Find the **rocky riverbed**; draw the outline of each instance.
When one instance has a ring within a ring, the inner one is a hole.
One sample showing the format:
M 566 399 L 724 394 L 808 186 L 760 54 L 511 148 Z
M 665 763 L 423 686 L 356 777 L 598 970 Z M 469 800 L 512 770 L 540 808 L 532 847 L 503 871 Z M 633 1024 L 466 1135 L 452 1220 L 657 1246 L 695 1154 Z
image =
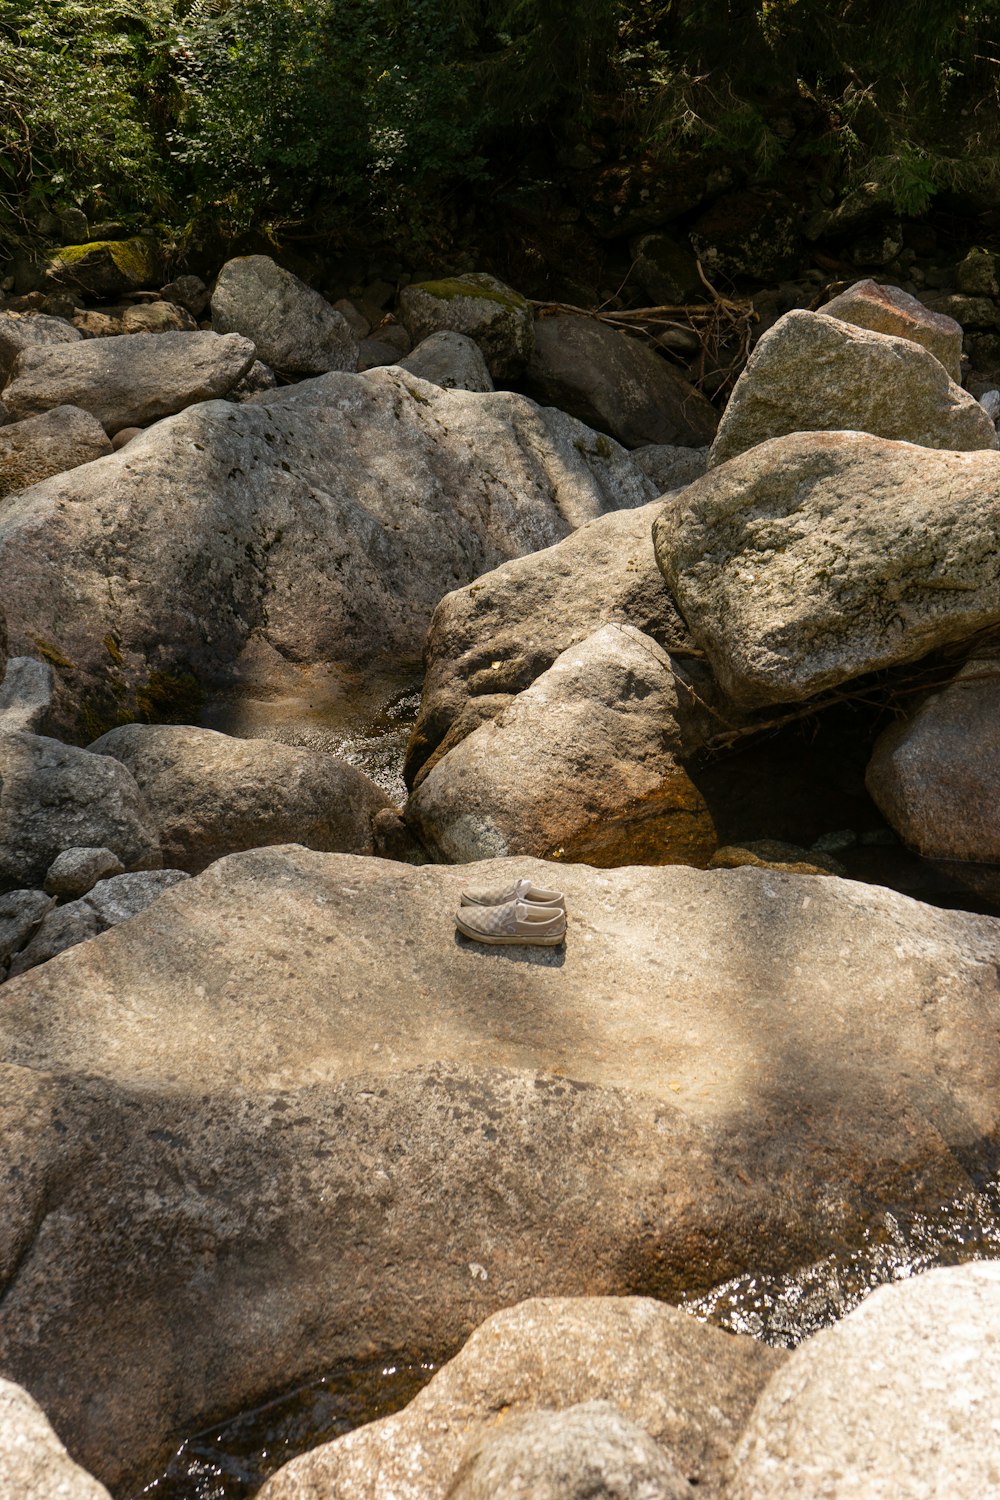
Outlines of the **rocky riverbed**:
M 173 1500 L 332 1497 L 618 1496 L 856 1494 L 985 1493 L 996 1475 L 997 1275 L 996 1183 L 1000 976 L 998 758 L 1000 457 L 992 401 L 972 396 L 959 323 L 900 289 L 865 280 L 765 327 L 722 413 L 645 345 L 567 311 L 547 317 L 493 277 L 471 275 L 408 287 L 375 337 L 266 257 L 229 261 L 211 292 L 189 286 L 129 308 L 0 309 L 0 559 L 3 565 L 0 708 L 0 1050 L 6 1165 L 0 1226 L 0 1414 L 11 1496 L 156 1494 Z M 454 932 L 461 890 L 527 876 L 566 892 L 569 931 L 560 947 L 481 947 Z

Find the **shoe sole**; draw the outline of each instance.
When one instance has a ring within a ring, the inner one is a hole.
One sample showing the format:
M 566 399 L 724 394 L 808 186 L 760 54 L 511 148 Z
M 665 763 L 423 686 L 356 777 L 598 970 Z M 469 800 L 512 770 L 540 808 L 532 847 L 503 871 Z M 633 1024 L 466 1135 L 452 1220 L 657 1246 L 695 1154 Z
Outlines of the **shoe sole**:
M 529 936 L 525 935 L 502 935 L 484 934 L 469 928 L 457 919 L 456 924 L 459 932 L 472 940 L 489 945 L 556 946 L 561 945 L 565 940 L 566 934 L 565 929 L 558 935 Z

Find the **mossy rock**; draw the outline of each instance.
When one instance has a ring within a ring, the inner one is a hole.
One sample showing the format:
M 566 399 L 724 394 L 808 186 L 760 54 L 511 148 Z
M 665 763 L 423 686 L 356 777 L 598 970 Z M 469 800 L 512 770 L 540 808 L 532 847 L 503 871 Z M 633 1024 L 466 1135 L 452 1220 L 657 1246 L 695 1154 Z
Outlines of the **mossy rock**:
M 516 291 L 492 276 L 476 273 L 414 284 L 404 289 L 400 296 L 399 315 L 415 345 L 432 334 L 443 331 L 458 332 L 472 339 L 480 348 L 493 379 L 501 382 L 516 379 L 525 369 L 533 348 L 533 316 L 530 304 Z
M 98 298 L 112 298 L 130 291 L 157 288 L 162 282 L 165 274 L 162 249 L 156 241 L 144 236 L 136 236 L 129 239 L 97 241 L 80 245 L 64 246 L 49 255 L 46 276 L 46 285 L 70 288 Z

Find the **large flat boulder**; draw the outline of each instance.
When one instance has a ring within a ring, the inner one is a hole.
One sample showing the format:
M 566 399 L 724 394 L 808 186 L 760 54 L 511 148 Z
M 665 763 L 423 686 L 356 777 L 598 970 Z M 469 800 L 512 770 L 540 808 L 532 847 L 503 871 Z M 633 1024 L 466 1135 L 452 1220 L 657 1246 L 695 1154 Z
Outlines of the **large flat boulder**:
M 254 342 L 260 361 L 287 376 L 317 375 L 331 371 L 353 371 L 357 368 L 358 343 L 344 317 L 322 295 L 265 255 L 254 255 L 234 258 L 222 266 L 211 297 L 212 328 L 219 334 L 239 334 Z
M 894 1500 L 925 1500 L 929 1496 L 979 1497 L 996 1490 L 1000 1463 L 1000 1266 L 989 1262 L 933 1271 L 876 1291 L 841 1323 L 821 1332 L 801 1346 L 769 1382 L 735 1453 L 726 1500 L 797 1500 L 804 1496 L 823 1496 L 825 1500 L 853 1500 L 862 1496 L 892 1496 Z
M 405 818 L 434 858 L 456 863 L 520 853 L 606 866 L 628 864 L 707 863 L 717 844 L 712 817 L 682 763 L 703 744 L 702 728 L 684 672 L 652 638 L 628 625 L 608 624 L 558 656 L 553 664 L 494 718 L 480 726 L 440 758 L 407 802 Z
M 1000 864 L 1000 656 L 974 655 L 945 688 L 928 696 L 914 711 L 888 728 L 877 741 L 866 774 L 866 786 L 882 813 L 907 845 L 929 858 Z
M 704 647 L 719 682 L 736 703 L 746 706 L 801 700 L 856 676 L 913 660 L 1000 622 L 1000 578 L 993 545 L 1000 522 L 1000 456 L 994 452 L 940 452 L 851 432 L 798 434 L 769 441 L 717 468 L 669 501 L 653 529 L 658 561 L 696 640 Z
M 522 396 L 444 391 L 399 370 L 379 370 L 362 377 L 335 373 L 242 403 L 206 403 L 159 424 L 111 457 L 25 491 L 0 508 L 0 563 L 5 581 L 4 601 L 15 649 L 55 661 L 61 690 L 53 721 L 91 739 L 126 716 L 191 719 L 175 700 L 191 701 L 200 682 L 233 680 L 243 652 L 259 642 L 295 670 L 315 667 L 335 676 L 377 663 L 418 660 L 431 613 L 443 593 L 515 556 L 550 545 L 603 512 L 651 500 L 655 488 L 624 451 L 560 413 L 541 410 Z
M 571 315 L 542 316 L 536 323 L 533 353 L 524 378 L 524 389 L 542 404 L 557 406 L 632 448 L 650 444 L 698 447 L 712 442 L 718 423 L 717 413 L 705 396 L 643 343 L 595 319 Z
M 110 731 L 88 747 L 93 754 L 112 757 L 130 771 L 140 789 L 168 867 L 196 872 L 223 855 L 264 845 L 294 842 L 315 849 L 363 854 L 374 852 L 372 822 L 378 812 L 391 805 L 388 797 L 363 772 L 334 755 L 265 740 L 241 739 L 193 726 L 131 724 Z
M 75 1458 L 115 1490 L 138 1488 L 183 1435 L 345 1362 L 449 1357 L 488 1314 L 527 1297 L 634 1293 L 673 1301 L 750 1271 L 778 1272 L 858 1244 L 889 1207 L 941 1213 L 992 1160 L 1000 1097 L 996 921 L 928 908 L 880 888 L 751 869 L 703 872 L 677 867 L 601 871 L 518 859 L 455 869 L 277 847 L 229 857 L 165 893 L 142 914 L 6 984 L 0 1014 L 0 1115 L 9 1170 L 0 1182 L 0 1370 L 39 1399 Z M 516 873 L 566 890 L 570 926 L 564 950 L 487 950 L 456 939 L 451 916 L 463 886 L 510 880 Z
M 960 383 L 963 332 L 960 324 L 954 319 L 927 307 L 915 297 L 892 285 L 882 285 L 869 278 L 858 281 L 831 299 L 822 309 L 823 314 L 863 328 L 908 339 L 928 349 L 943 364 L 953 382 Z
M 466 587 L 446 594 L 433 613 L 424 653 L 425 677 L 419 717 L 407 751 L 406 774 L 410 786 L 469 706 L 489 698 L 494 714 L 509 696 L 520 692 L 548 669 L 559 654 L 607 623 L 628 624 L 650 636 L 668 651 L 690 650 L 694 644 L 657 567 L 652 541 L 652 524 L 664 507 L 658 501 L 630 510 L 613 513 L 586 524 L 551 548 L 503 564 Z
M 468 1456 L 530 1414 L 578 1411 L 580 1402 L 612 1402 L 704 1496 L 716 1495 L 724 1465 L 766 1382 L 789 1356 L 746 1337 L 730 1336 L 700 1324 L 689 1314 L 642 1297 L 535 1299 L 494 1314 L 401 1413 L 366 1425 L 297 1459 L 278 1471 L 261 1492 L 261 1500 L 314 1500 L 351 1495 L 357 1500 L 445 1500 L 461 1469 L 479 1467 Z
M 200 332 L 144 333 L 83 340 L 78 343 L 28 348 L 17 357 L 12 378 L 3 391 L 4 403 L 15 418 L 27 417 L 66 404 L 94 414 L 110 437 L 123 428 L 149 424 L 192 405 L 224 395 L 249 371 L 256 356 L 253 344 L 239 336 Z
M 938 358 L 909 339 L 858 327 L 824 313 L 795 310 L 786 314 L 759 340 L 730 397 L 709 455 L 710 469 L 769 439 L 792 433 L 847 429 L 914 443 L 927 448 L 966 451 L 997 448 L 996 427 L 977 401 L 953 381 Z
M 111 453 L 111 443 L 98 418 L 73 406 L 59 406 L 49 411 L 0 428 L 0 498 Z

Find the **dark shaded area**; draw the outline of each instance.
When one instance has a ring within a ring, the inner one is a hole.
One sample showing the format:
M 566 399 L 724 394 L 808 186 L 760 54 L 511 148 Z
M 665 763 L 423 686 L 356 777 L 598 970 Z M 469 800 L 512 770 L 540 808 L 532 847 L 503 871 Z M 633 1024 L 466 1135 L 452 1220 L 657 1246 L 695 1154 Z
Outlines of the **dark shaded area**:
M 137 1493 L 155 1500 L 248 1500 L 275 1471 L 301 1453 L 345 1434 L 363 1424 L 394 1413 L 406 1405 L 432 1376 L 435 1365 L 380 1362 L 333 1372 L 184 1440 L 162 1474 Z

